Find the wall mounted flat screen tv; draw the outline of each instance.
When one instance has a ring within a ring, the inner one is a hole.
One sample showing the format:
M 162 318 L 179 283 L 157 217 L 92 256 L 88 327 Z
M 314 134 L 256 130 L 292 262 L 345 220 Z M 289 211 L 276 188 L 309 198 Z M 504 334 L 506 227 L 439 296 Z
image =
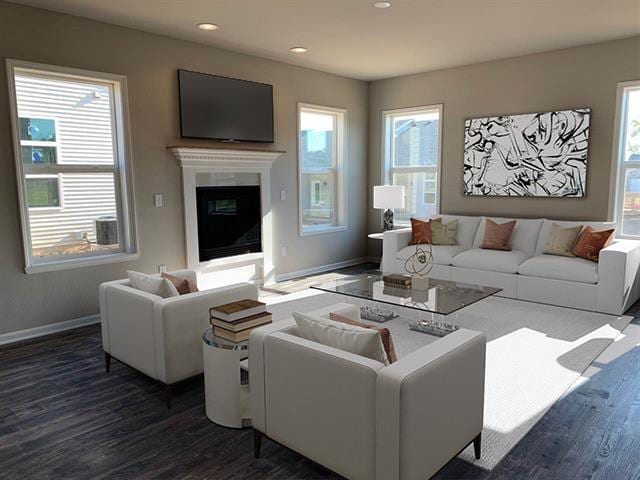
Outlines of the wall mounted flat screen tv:
M 182 70 L 178 70 L 180 111 L 181 137 L 233 141 L 274 143 L 273 121 L 273 89 L 272 85 Z

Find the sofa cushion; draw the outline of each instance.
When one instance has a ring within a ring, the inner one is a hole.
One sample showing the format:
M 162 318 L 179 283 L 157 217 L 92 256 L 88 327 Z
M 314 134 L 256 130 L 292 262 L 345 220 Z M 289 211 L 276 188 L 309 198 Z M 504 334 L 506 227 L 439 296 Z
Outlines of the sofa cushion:
M 382 341 L 381 336 L 378 331 L 331 320 L 294 312 L 293 316 L 298 328 L 298 334 L 302 338 L 372 359 L 388 365 L 389 363 Z
M 175 287 L 180 295 L 195 293 L 199 291 L 196 284 L 192 281 L 187 278 L 185 278 L 178 276 L 172 275 L 163 271 L 161 274 L 161 278 L 164 278 L 170 281 Z
M 457 228 L 458 220 L 456 219 L 446 222 L 442 222 L 442 218 L 432 219 L 430 223 L 431 231 L 431 243 L 434 245 L 457 245 Z
M 476 248 L 462 252 L 453 258 L 452 263 L 454 266 L 459 267 L 505 273 L 517 273 L 519 265 L 529 257 L 527 253 L 516 250 L 509 251 L 489 250 L 480 249 Z
M 519 274 L 528 276 L 593 284 L 598 282 L 598 264 L 594 262 L 580 258 L 564 257 L 543 254 L 526 260 L 519 266 L 518 271 Z
M 452 258 L 466 249 L 460 245 L 431 245 L 434 264 L 442 265 L 451 265 Z M 401 250 L 397 254 L 397 259 L 405 262 L 407 258 L 414 254 L 416 250 L 416 246 L 408 246 Z
M 431 220 L 425 221 L 413 218 L 410 218 L 411 224 L 412 235 L 408 245 L 424 244 L 428 244 L 432 243 L 431 232 Z
M 599 262 L 599 255 L 601 250 L 607 246 L 613 238 L 615 228 L 599 230 L 595 230 L 591 227 L 587 226 L 582 231 L 576 242 L 573 252 L 576 256 L 595 262 Z
M 615 228 L 616 226 L 615 222 L 603 222 L 581 221 L 563 221 L 544 219 L 541 226 L 537 242 L 535 254 L 539 255 L 543 253 L 545 245 L 547 241 L 551 227 L 555 223 L 561 227 L 565 227 L 584 226 L 582 227 L 590 226 L 595 230 L 601 230 L 611 228 Z
M 570 257 L 574 257 L 573 249 L 582 227 L 578 225 L 571 227 L 562 227 L 555 223 L 553 223 L 550 229 L 544 248 L 543 253 L 546 254 Z
M 511 241 L 511 250 L 524 252 L 530 256 L 533 256 L 536 248 L 536 244 L 542 223 L 542 219 L 515 219 L 517 221 L 512 234 Z M 485 219 L 488 218 L 496 223 L 501 224 L 514 220 L 513 218 L 482 217 L 473 242 L 473 248 L 479 248 L 484 239 L 485 227 Z
M 498 224 L 489 219 L 485 219 L 485 229 L 483 241 L 480 246 L 481 249 L 486 249 L 507 251 L 511 251 L 511 239 L 514 228 L 517 222 L 516 220 L 509 221 L 504 223 Z
M 468 249 L 472 247 L 473 242 L 481 217 L 475 216 L 444 215 L 443 215 L 438 216 L 434 216 L 442 219 L 442 222 L 446 224 L 454 220 L 457 220 L 457 244 L 465 249 Z

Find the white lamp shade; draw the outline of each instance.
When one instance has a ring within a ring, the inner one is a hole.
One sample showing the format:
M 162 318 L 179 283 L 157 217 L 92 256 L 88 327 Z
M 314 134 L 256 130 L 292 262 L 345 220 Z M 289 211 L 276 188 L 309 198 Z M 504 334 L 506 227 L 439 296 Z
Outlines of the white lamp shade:
M 379 209 L 384 209 L 405 208 L 405 186 L 395 186 L 385 185 L 383 186 L 374 186 L 374 208 Z

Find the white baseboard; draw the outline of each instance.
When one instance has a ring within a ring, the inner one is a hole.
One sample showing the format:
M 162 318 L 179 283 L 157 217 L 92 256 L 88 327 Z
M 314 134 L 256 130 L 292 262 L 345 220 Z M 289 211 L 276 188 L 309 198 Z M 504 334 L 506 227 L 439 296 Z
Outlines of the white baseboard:
M 100 323 L 100 318 L 99 314 L 95 314 L 70 320 L 42 326 L 17 331 L 4 334 L 0 334 L 0 345 L 4 345 L 42 336 L 89 325 Z
M 275 276 L 275 281 L 280 282 L 315 274 L 347 267 L 368 262 L 368 257 L 363 257 L 330 264 L 313 267 L 306 269 L 280 274 Z

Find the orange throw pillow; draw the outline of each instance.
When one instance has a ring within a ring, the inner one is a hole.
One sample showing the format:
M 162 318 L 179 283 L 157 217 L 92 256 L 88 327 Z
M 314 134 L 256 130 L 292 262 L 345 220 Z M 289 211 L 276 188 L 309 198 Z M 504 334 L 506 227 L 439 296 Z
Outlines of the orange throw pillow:
M 379 327 L 355 321 L 335 313 L 330 313 L 330 320 L 336 321 L 350 325 L 379 331 L 381 339 L 389 364 L 394 363 L 397 359 L 393 342 L 389 329 L 383 327 Z
M 608 245 L 613 236 L 615 229 L 609 229 L 596 231 L 589 226 L 586 226 L 578 238 L 574 247 L 573 253 L 577 256 L 597 263 L 599 259 L 599 254 L 602 249 Z
M 481 249 L 487 249 L 509 251 L 511 250 L 510 242 L 513 231 L 516 224 L 516 219 L 502 224 L 498 224 L 489 219 L 486 219 L 485 226 L 485 230 L 483 242 L 480 246 Z
M 181 295 L 198 292 L 199 291 L 196 285 L 191 281 L 185 278 L 179 277 L 163 272 L 160 276 L 170 281 L 176 288 L 179 294 Z
M 410 241 L 409 240 L 409 245 L 424 244 L 431 244 L 432 241 L 431 236 L 431 221 L 424 221 L 413 218 L 411 218 L 412 237 Z

